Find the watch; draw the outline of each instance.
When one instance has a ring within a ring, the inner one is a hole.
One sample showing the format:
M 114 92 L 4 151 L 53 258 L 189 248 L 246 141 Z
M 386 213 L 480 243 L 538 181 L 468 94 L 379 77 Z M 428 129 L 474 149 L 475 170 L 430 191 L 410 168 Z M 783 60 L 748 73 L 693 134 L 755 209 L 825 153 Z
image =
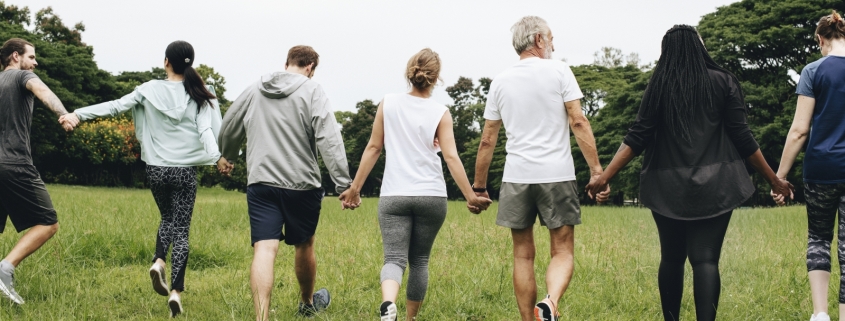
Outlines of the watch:
M 473 191 L 477 193 L 482 193 L 487 192 L 487 189 L 485 188 L 477 188 L 473 185 L 471 185 Z

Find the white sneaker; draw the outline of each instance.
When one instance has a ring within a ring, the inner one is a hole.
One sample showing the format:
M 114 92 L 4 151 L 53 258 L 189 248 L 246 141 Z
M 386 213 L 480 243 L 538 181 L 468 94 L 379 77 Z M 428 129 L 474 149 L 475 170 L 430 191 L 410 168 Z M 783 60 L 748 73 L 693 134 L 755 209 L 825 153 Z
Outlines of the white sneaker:
M 394 302 L 386 301 L 381 304 L 380 309 L 380 321 L 397 321 L 397 308 Z
M 166 282 L 164 274 L 165 274 L 164 269 L 162 266 L 154 263 L 149 271 L 153 289 L 159 294 L 166 297 L 169 293 Z
M 171 311 L 171 318 L 175 317 L 183 312 L 183 309 L 181 304 L 181 300 L 179 294 L 173 293 L 170 297 L 168 301 L 168 304 Z
M 828 314 L 824 312 L 821 312 L 812 316 L 811 317 L 810 321 L 830 321 L 830 318 Z

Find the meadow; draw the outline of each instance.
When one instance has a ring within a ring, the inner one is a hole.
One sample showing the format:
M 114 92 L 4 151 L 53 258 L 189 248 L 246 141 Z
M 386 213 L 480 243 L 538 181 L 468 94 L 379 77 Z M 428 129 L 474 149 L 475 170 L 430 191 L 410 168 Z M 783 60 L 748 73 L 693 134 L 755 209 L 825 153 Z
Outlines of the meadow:
M 17 268 L 17 290 L 27 302 L 19 307 L 8 300 L 0 300 L 0 320 L 165 320 L 170 316 L 165 297 L 154 294 L 148 276 L 159 215 L 149 190 L 48 185 L 59 216 L 60 232 L 44 247 Z M 644 208 L 584 207 L 582 224 L 576 228 L 575 276 L 559 308 L 564 320 L 661 320 L 656 276 L 659 259 L 658 237 L 650 212 Z M 805 264 L 806 222 L 804 207 L 794 206 L 774 209 L 742 209 L 735 212 L 723 250 L 721 265 L 723 287 L 719 313 L 719 320 L 808 320 L 811 308 Z M 495 226 L 496 204 L 479 216 L 470 214 L 461 201 L 449 203 L 449 214 L 435 244 L 431 261 L 429 290 L 418 320 L 518 320 L 511 284 L 511 244 L 509 230 Z M 191 254 L 183 299 L 185 313 L 179 319 L 198 320 L 254 320 L 248 277 L 252 255 L 245 194 L 217 189 L 199 189 L 191 232 Z M 377 199 L 365 199 L 360 209 L 341 211 L 339 202 L 331 197 L 324 200 L 321 222 L 317 232 L 318 287 L 327 287 L 334 297 L 331 307 L 313 320 L 376 320 L 380 298 L 378 280 L 383 257 L 376 213 Z M 293 248 L 284 246 L 278 254 L 271 315 L 274 320 L 300 320 L 295 315 L 298 288 L 293 271 Z M 542 281 L 548 259 L 548 231 L 538 226 L 535 230 L 537 241 L 537 279 Z M 691 271 L 688 265 L 681 319 L 694 320 Z M 5 254 L 19 237 L 9 222 L 0 239 L 0 250 Z M 838 284 L 833 282 L 830 293 L 830 311 L 835 319 Z M 399 300 L 400 316 L 404 316 L 404 304 Z M 542 282 L 538 294 L 545 293 Z

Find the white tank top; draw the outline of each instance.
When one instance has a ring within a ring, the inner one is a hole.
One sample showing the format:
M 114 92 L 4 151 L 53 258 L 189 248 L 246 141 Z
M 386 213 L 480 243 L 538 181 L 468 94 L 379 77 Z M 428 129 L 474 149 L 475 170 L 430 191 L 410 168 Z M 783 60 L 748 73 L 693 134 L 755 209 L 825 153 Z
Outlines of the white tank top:
M 385 95 L 383 102 L 384 134 L 384 146 L 386 154 L 386 163 L 380 196 L 429 196 L 446 197 L 447 195 L 441 160 L 437 154 L 439 148 L 434 146 L 434 141 L 438 125 L 448 108 L 430 99 L 417 97 L 403 93 Z

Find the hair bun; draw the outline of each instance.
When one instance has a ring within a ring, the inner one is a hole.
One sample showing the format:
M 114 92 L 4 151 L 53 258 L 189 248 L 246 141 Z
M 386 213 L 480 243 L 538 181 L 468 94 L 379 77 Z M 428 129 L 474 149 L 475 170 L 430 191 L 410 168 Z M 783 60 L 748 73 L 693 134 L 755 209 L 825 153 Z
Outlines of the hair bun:
M 840 14 L 835 10 L 833 10 L 831 17 L 832 22 L 836 23 L 840 23 L 844 21 L 843 20 Z
M 409 83 L 415 88 L 427 90 L 437 82 L 439 78 L 440 68 L 440 62 L 439 57 L 435 52 L 430 49 L 426 48 L 414 55 L 408 62 L 405 76 Z

